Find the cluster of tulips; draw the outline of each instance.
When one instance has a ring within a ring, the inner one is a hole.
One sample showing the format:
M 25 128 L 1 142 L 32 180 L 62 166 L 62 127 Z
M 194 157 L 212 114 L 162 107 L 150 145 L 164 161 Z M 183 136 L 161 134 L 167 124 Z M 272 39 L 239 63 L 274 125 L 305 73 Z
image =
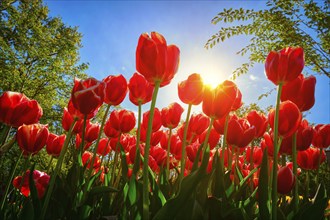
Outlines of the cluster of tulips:
M 84 178 L 86 183 L 81 190 L 86 193 L 91 190 L 89 182 L 94 181 L 93 185 L 114 187 L 120 191 L 122 180 L 138 179 L 143 182 L 142 198 L 143 206 L 141 216 L 147 220 L 150 215 L 151 176 L 159 183 L 164 173 L 166 180 L 179 186 L 164 197 L 169 199 L 180 193 L 180 185 L 184 179 L 195 171 L 194 166 L 202 166 L 203 158 L 209 154 L 204 173 L 209 174 L 216 170 L 214 160 L 220 159 L 222 173 L 229 173 L 231 181 L 237 185 L 240 181 L 240 176 L 248 177 L 252 191 L 258 188 L 261 164 L 265 153 L 268 163 L 272 198 L 271 202 L 273 219 L 277 219 L 278 194 L 292 195 L 296 212 L 299 201 L 297 178 L 302 171 L 317 170 L 325 160 L 324 149 L 330 146 L 330 124 L 311 126 L 307 120 L 303 118 L 302 113 L 312 108 L 315 101 L 314 95 L 316 80 L 314 76 L 304 77 L 302 72 L 304 65 L 303 48 L 286 48 L 278 52 L 270 52 L 265 62 L 265 72 L 268 79 L 278 87 L 278 94 L 275 109 L 270 110 L 267 116 L 254 110 L 246 113 L 245 117 L 239 117 L 235 113 L 242 105 L 242 94 L 234 82 L 227 80 L 212 88 L 204 85 L 200 74 L 194 73 L 178 84 L 178 95 L 182 103 L 187 106 L 187 115 L 183 121 L 182 116 L 184 109 L 181 104 L 175 102 L 162 109 L 156 108 L 156 100 L 159 89 L 169 84 L 178 70 L 180 51 L 176 45 L 168 45 L 161 34 L 152 31 L 151 35 L 141 34 L 136 51 L 136 71 L 128 81 L 121 75 L 110 75 L 101 81 L 91 78 L 81 80 L 75 78 L 70 100 L 63 112 L 62 125 L 65 134 L 49 133 L 47 125 L 37 124 L 42 115 L 42 109 L 35 100 L 31 100 L 21 93 L 5 91 L 0 98 L 0 122 L 4 124 L 2 133 L 8 135 L 10 130 L 18 129 L 16 133 L 9 142 L 3 137 L 1 141 L 1 153 L 6 152 L 16 141 L 22 152 L 18 160 L 22 157 L 29 159 L 45 147 L 51 159 L 57 158 L 56 167 L 45 172 L 25 168 L 15 177 L 16 170 L 11 174 L 1 205 L 2 210 L 6 202 L 10 201 L 9 190 L 12 185 L 26 197 L 30 196 L 31 177 L 36 187 L 38 197 L 43 203 L 41 218 L 45 217 L 51 197 L 67 151 L 73 151 L 73 163 L 84 167 Z M 128 93 L 131 102 L 139 108 L 137 118 L 132 111 L 125 109 L 110 108 L 121 104 Z M 95 122 L 95 117 L 102 105 L 107 106 L 101 123 Z M 203 113 L 191 114 L 192 106 L 201 105 Z M 150 110 L 142 114 L 141 106 L 151 101 Z

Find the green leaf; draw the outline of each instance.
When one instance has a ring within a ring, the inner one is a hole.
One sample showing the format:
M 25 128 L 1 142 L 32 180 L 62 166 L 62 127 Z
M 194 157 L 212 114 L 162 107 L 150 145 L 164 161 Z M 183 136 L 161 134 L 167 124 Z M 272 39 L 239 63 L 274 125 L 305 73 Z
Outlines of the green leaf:
M 122 145 L 119 142 L 120 150 L 121 159 L 122 171 L 122 177 L 125 179 L 127 179 L 128 169 L 128 164 L 126 160 L 126 156 L 125 151 Z
M 188 200 L 191 199 L 192 192 L 194 192 L 197 186 L 201 180 L 206 174 L 206 169 L 209 159 L 209 147 L 207 147 L 204 152 L 202 163 L 200 167 L 196 170 L 192 172 L 187 176 L 183 179 L 178 194 L 173 198 L 168 200 L 164 206 L 158 211 L 154 218 L 155 220 L 164 219 L 174 219 L 182 210 L 185 206 Z M 191 212 L 191 210 L 188 211 Z
M 29 181 L 30 194 L 32 201 L 33 206 L 35 215 L 35 218 L 39 218 L 38 217 L 41 212 L 41 207 L 40 200 L 39 200 L 37 191 L 33 177 L 33 175 L 35 164 L 33 164 L 30 170 Z M 25 178 L 27 178 L 26 176 Z
M 259 211 L 260 219 L 270 219 L 270 212 L 268 208 L 269 199 L 268 196 L 268 168 L 269 170 L 268 163 L 268 156 L 267 147 L 263 152 L 262 164 L 261 165 L 259 177 L 258 190 L 258 199 Z
M 26 199 L 23 206 L 22 210 L 19 215 L 19 220 L 33 220 L 35 219 L 34 210 L 33 206 L 31 201 L 28 201 L 28 199 Z
M 94 197 L 92 196 L 96 196 L 100 194 L 111 193 L 118 192 L 119 190 L 113 187 L 107 186 L 98 186 L 94 187 L 90 190 L 89 195 L 89 196 Z

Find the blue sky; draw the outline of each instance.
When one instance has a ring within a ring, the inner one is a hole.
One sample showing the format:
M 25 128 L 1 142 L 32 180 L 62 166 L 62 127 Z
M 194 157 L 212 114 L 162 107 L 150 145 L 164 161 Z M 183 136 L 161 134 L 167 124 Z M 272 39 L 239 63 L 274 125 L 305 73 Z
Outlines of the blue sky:
M 175 101 L 183 105 L 177 97 L 177 84 L 188 77 L 192 73 L 196 72 L 201 74 L 208 83 L 220 83 L 224 80 L 229 78 L 231 73 L 243 63 L 248 61 L 247 57 L 241 57 L 235 53 L 248 43 L 248 37 L 241 36 L 230 39 L 209 50 L 204 48 L 206 41 L 219 30 L 222 24 L 213 25 L 210 20 L 224 8 L 234 8 L 241 7 L 259 10 L 266 6 L 264 1 L 153 1 L 44 1 L 49 8 L 51 16 L 60 16 L 66 25 L 77 26 L 79 32 L 83 35 L 82 42 L 83 47 L 80 51 L 81 61 L 89 63 L 89 68 L 86 72 L 90 75 L 100 80 L 109 75 L 123 74 L 128 81 L 135 71 L 135 51 L 140 33 L 155 31 L 163 34 L 169 44 L 176 44 L 180 49 L 181 53 L 179 69 L 171 84 L 160 89 L 156 107 L 161 108 Z M 247 74 L 235 80 L 243 95 L 243 102 L 247 104 L 254 102 L 263 107 L 275 104 L 275 92 L 270 96 L 259 101 L 257 99 L 260 94 L 270 91 L 275 86 L 267 80 L 264 74 L 264 64 L 258 64 Z M 311 123 L 330 123 L 330 80 L 324 76 L 317 76 L 316 95 L 316 103 L 306 117 Z M 130 103 L 127 97 L 121 106 L 136 112 L 136 107 Z M 194 112 L 201 112 L 201 106 L 193 107 Z M 143 109 L 148 110 L 148 104 Z

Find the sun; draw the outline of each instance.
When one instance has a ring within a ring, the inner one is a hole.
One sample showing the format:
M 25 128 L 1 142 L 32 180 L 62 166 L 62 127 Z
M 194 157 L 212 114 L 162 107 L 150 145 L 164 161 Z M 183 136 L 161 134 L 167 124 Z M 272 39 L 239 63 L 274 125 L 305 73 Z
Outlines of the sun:
M 225 80 L 224 75 L 219 71 L 206 70 L 201 73 L 200 73 L 203 80 L 205 86 L 211 87 L 213 89 L 215 88 L 221 83 Z

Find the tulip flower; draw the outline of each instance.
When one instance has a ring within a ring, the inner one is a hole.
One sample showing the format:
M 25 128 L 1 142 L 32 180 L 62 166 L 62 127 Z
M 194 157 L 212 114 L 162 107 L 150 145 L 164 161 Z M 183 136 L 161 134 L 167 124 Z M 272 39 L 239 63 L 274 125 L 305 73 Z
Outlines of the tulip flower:
M 229 113 L 232 109 L 236 100 L 238 93 L 238 89 L 236 85 L 231 81 L 226 80 L 222 83 L 218 85 L 215 89 L 212 89 L 208 87 L 205 88 L 202 107 L 203 113 L 212 118 L 219 119 L 229 114 Z
M 303 151 L 298 151 L 297 158 L 297 163 L 302 169 L 309 170 L 314 170 L 318 169 L 320 153 L 320 149 L 310 147 L 307 150 Z M 326 157 L 324 151 L 321 151 L 321 157 L 320 164 L 324 162 Z
M 125 109 L 120 109 L 122 110 L 116 110 L 112 111 L 108 120 L 110 124 L 111 127 L 120 133 L 127 133 L 131 131 L 134 128 L 136 121 L 134 113 Z
M 312 142 L 315 147 L 319 148 L 324 149 L 330 146 L 330 124 L 322 125 L 324 124 L 320 124 L 316 126 L 315 125 L 314 131 L 313 140 Z
M 297 78 L 288 83 L 283 86 L 281 96 L 281 101 L 284 101 L 289 100 L 296 104 L 299 109 L 303 112 L 304 111 L 310 110 L 313 106 L 315 102 L 315 91 L 316 79 L 314 76 L 310 76 L 306 78 L 305 78 L 303 74 L 300 74 Z
M 189 121 L 188 128 L 188 133 L 192 133 L 196 135 L 200 135 L 201 134 L 208 128 L 210 123 L 210 119 L 204 115 L 202 114 L 194 114 L 196 115 L 192 115 Z
M 235 100 L 231 108 L 231 111 L 235 111 L 237 110 L 243 105 L 242 100 L 242 94 L 240 90 L 238 89 L 237 88 L 237 92 Z
M 183 81 L 178 84 L 178 94 L 180 99 L 183 103 L 188 104 L 197 105 L 201 103 L 203 99 L 204 90 L 204 86 L 203 81 L 200 75 L 201 74 L 194 73 L 190 75 L 186 78 L 188 79 Z
M 91 123 L 89 120 L 86 124 L 85 136 L 85 140 L 86 142 L 90 142 L 90 143 L 96 140 L 98 136 L 100 131 L 100 127 L 99 123 Z
M 73 116 L 69 113 L 68 108 L 65 107 L 63 112 L 62 121 L 62 126 L 65 131 L 69 131 L 69 130 L 71 126 L 74 121 L 74 120 Z M 74 128 L 73 129 L 73 133 L 80 133 L 82 130 L 83 123 L 83 119 L 76 121 Z
M 110 105 L 111 105 L 115 106 L 120 104 L 124 99 L 127 93 L 127 82 L 125 78 L 121 74 L 116 76 L 110 75 L 104 79 L 103 80 L 105 86 L 104 87 L 104 102 Z
M 261 113 L 256 112 L 258 111 L 253 110 L 251 111 L 250 111 L 246 117 L 250 124 L 251 125 L 255 127 L 256 131 L 255 138 L 259 138 L 263 136 L 263 135 L 266 130 L 268 123 L 267 118 Z
M 262 148 L 256 146 L 254 147 L 253 148 L 253 153 L 251 149 L 251 147 L 247 147 L 246 150 L 246 161 L 251 161 L 251 155 L 253 159 L 253 161 L 254 166 L 259 166 L 261 164 L 263 155 L 263 151 Z
M 137 106 L 140 104 L 144 104 L 151 101 L 152 96 L 154 89 L 154 87 L 146 80 L 144 76 L 138 73 L 134 73 L 130 80 L 129 81 L 128 85 L 129 93 L 129 100 L 134 104 Z
M 166 162 L 167 154 L 166 150 L 165 150 L 159 146 L 157 145 L 158 146 L 154 146 L 150 148 L 150 156 L 152 156 L 155 160 L 156 161 L 158 166 L 161 167 L 162 167 L 166 166 Z
M 102 138 L 101 140 L 100 138 L 99 144 L 98 151 L 97 149 L 97 154 L 100 155 L 105 156 L 109 154 L 110 150 L 110 144 L 108 142 L 108 138 Z
M 245 119 L 240 119 L 236 117 L 231 117 L 228 123 L 228 131 L 226 140 L 228 144 L 242 148 L 247 146 L 253 139 L 255 135 L 255 127 L 250 125 L 248 121 Z
M 112 124 L 111 124 L 110 120 L 107 120 L 104 126 L 104 132 L 107 137 L 112 138 L 117 138 L 120 134 L 120 133 L 117 129 L 113 128 Z
M 162 123 L 161 114 L 158 108 L 155 108 L 154 111 L 154 116 L 152 120 L 152 131 L 154 132 L 159 130 L 162 125 Z M 150 111 L 148 111 L 143 114 L 142 127 L 146 130 L 147 130 L 148 122 L 150 118 L 149 115 L 150 115 Z
M 41 117 L 43 113 L 42 109 L 36 100 L 31 100 L 21 93 L 16 92 L 6 91 L 0 97 L 0 122 L 16 128 L 24 124 L 28 125 L 33 124 L 38 122 Z
M 91 167 L 91 162 L 93 157 L 93 153 L 89 152 L 90 151 L 85 151 L 82 155 L 82 161 L 83 165 L 87 167 L 89 170 Z M 101 163 L 100 159 L 97 155 L 96 158 L 94 162 L 93 169 L 98 169 L 100 167 Z
M 37 192 L 38 198 L 40 199 L 43 197 L 46 190 L 47 189 L 50 178 L 51 177 L 47 174 L 43 172 L 36 170 L 34 170 L 32 176 Z M 18 189 L 20 189 L 21 193 L 26 197 L 28 197 L 30 193 L 30 186 L 29 182 L 30 174 L 30 170 L 27 170 L 23 176 L 17 176 L 13 181 L 13 186 Z
M 295 183 L 295 178 L 292 171 L 288 166 L 284 166 L 279 169 L 277 175 L 278 175 L 277 188 L 277 192 L 281 194 L 289 194 L 293 188 Z
M 294 48 L 292 47 L 288 47 L 278 52 L 272 51 L 268 54 L 265 63 L 265 71 L 267 78 L 271 81 L 276 85 L 285 84 L 297 78 L 302 71 L 304 67 L 304 53 L 302 48 L 298 47 Z
M 180 52 L 177 46 L 173 45 L 168 46 L 164 37 L 160 34 L 156 32 L 151 32 L 150 36 L 146 33 L 142 34 L 139 39 L 138 44 L 136 51 L 136 67 L 137 71 L 145 77 L 147 81 L 153 85 L 157 82 L 160 83 L 160 87 L 162 87 L 169 84 L 173 78 L 178 69 Z
M 278 131 L 279 135 L 283 137 L 283 138 L 287 137 L 291 135 L 296 131 L 299 126 L 301 122 L 302 116 L 300 111 L 296 105 L 293 102 L 289 101 L 285 101 L 280 104 L 279 111 L 279 123 Z M 274 130 L 274 125 L 275 109 L 271 109 L 268 116 L 268 121 L 272 129 Z
M 82 139 L 79 133 L 78 135 L 77 133 L 76 138 L 76 149 L 80 149 L 81 143 L 82 143 Z M 83 150 L 87 150 L 92 144 L 91 142 L 87 142 L 85 138 L 83 149 Z
M 103 104 L 104 94 L 104 86 L 103 82 L 101 82 L 93 78 L 89 78 L 85 80 L 82 80 L 75 78 L 74 82 L 74 86 L 71 93 L 72 105 L 84 115 L 89 115 L 93 113 Z M 70 113 L 70 108 L 69 111 Z
M 210 132 L 210 136 L 209 137 L 208 142 L 210 149 L 211 150 L 216 147 L 216 146 L 219 142 L 220 138 L 220 134 L 216 132 L 216 131 L 213 127 Z M 202 143 L 205 141 L 205 137 L 206 137 L 207 130 L 205 130 L 199 137 L 199 142 Z
M 52 156 L 57 157 L 60 155 L 64 142 L 66 138 L 66 135 L 64 134 L 59 136 L 55 134 L 51 133 L 49 133 L 49 134 L 46 145 L 46 150 L 48 154 Z
M 152 146 L 156 146 L 160 141 L 163 135 L 163 131 L 161 130 L 157 130 L 159 131 L 152 132 L 151 135 L 150 145 Z M 145 142 L 146 140 L 146 129 L 142 127 L 141 130 L 141 135 L 140 137 L 142 142 Z
M 48 125 L 36 124 L 28 125 L 24 125 L 24 124 L 18 128 L 16 138 L 19 146 L 25 155 L 31 154 L 33 155 L 37 153 L 46 145 L 49 134 L 48 127 Z
M 161 110 L 161 115 L 162 125 L 165 127 L 172 129 L 177 127 L 180 121 L 181 117 L 182 114 L 184 110 L 178 103 L 174 102 L 175 103 L 171 103 L 168 107 L 166 107 Z

